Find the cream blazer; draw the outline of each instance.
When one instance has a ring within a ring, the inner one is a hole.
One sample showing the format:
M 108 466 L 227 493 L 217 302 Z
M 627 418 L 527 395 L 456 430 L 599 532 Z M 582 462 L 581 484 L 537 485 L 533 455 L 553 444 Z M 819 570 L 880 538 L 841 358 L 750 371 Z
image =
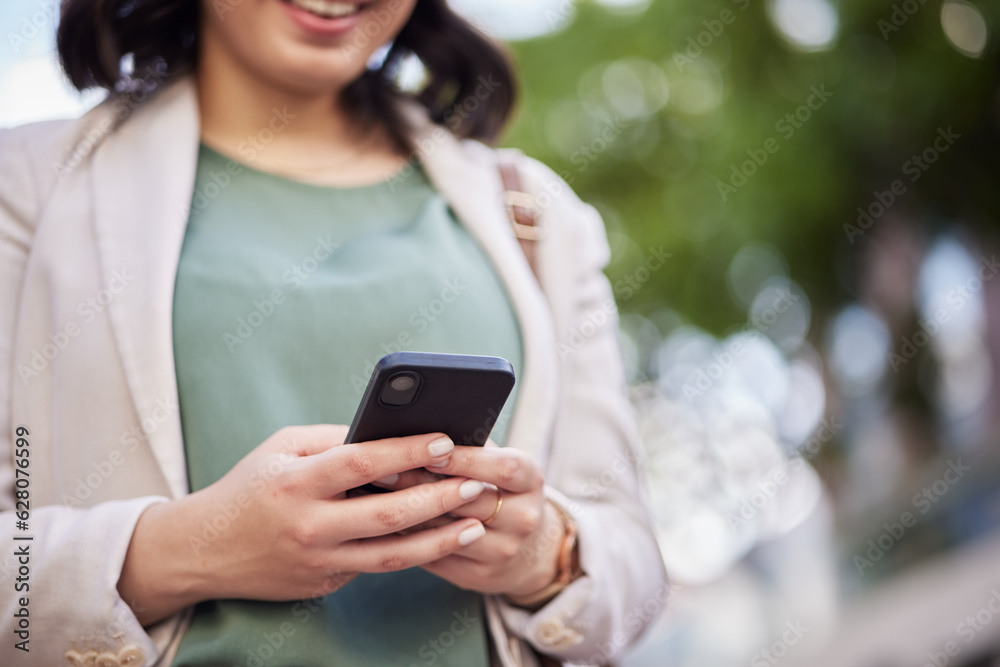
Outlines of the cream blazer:
M 200 134 L 195 82 L 186 77 L 139 104 L 106 101 L 79 119 L 40 123 L 0 132 L 0 507 L 0 665 L 62 665 L 84 660 L 88 650 L 103 651 L 110 664 L 169 665 L 191 610 L 144 629 L 115 589 L 134 526 L 146 507 L 188 493 L 173 353 L 171 316 L 175 275 L 193 189 Z M 628 400 L 612 293 L 602 270 L 610 258 L 602 220 L 551 169 L 517 154 L 526 189 L 537 194 L 547 232 L 538 249 L 540 280 L 534 278 L 505 217 L 495 151 L 421 119 L 415 137 L 419 156 L 432 182 L 488 254 L 511 297 L 523 337 L 525 359 L 507 442 L 535 456 L 546 469 L 548 495 L 578 519 L 581 560 L 585 573 L 539 612 L 529 613 L 488 595 L 486 620 L 504 666 L 536 664 L 529 646 L 570 664 L 614 661 L 665 604 L 669 588 L 645 500 L 635 415 Z M 27 529 L 17 528 L 15 489 L 28 501 Z

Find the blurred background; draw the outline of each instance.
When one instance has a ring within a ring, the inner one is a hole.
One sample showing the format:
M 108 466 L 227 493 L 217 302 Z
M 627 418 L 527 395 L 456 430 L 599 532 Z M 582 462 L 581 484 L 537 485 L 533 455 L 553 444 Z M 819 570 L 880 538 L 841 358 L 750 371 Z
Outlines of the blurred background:
M 618 300 L 625 357 L 641 426 L 664 554 L 675 584 L 668 598 L 652 593 L 638 616 L 665 612 L 624 662 L 627 667 L 670 665 L 842 665 L 846 667 L 1000 666 L 1000 283 L 997 257 L 1000 213 L 1000 91 L 997 62 L 1000 3 L 984 0 L 600 0 L 456 0 L 453 5 L 484 30 L 508 42 L 523 75 L 523 96 L 517 119 L 504 141 L 549 164 L 604 215 L 614 256 L 607 272 Z M 60 76 L 53 53 L 56 1 L 6 0 L 0 7 L 0 127 L 81 113 L 99 98 L 71 93 Z

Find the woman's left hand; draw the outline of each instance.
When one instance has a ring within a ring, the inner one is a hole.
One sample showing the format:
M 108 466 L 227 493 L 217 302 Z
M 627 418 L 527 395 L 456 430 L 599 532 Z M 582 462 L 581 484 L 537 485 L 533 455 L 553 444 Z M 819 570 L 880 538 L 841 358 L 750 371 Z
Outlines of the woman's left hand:
M 439 479 L 438 475 L 466 477 L 494 485 L 499 490 L 488 488 L 474 501 L 452 511 L 452 515 L 478 518 L 486 523 L 498 506 L 498 492 L 502 494 L 502 505 L 496 517 L 486 525 L 486 534 L 476 542 L 449 555 L 421 566 L 426 570 L 462 588 L 483 593 L 500 593 L 518 596 L 528 595 L 545 587 L 557 578 L 559 551 L 564 537 L 564 526 L 557 512 L 546 500 L 544 494 L 544 475 L 540 466 L 528 454 L 512 448 L 500 448 L 490 441 L 486 447 L 456 447 L 445 465 L 403 473 L 391 483 L 379 484 L 387 488 L 398 489 Z

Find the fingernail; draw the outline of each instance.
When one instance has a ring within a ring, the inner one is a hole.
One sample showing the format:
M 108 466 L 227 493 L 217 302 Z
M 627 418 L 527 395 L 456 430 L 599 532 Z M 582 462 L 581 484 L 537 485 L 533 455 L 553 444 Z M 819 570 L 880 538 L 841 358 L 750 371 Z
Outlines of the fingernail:
M 399 475 L 397 474 L 392 474 L 376 480 L 376 483 L 389 486 L 394 484 L 398 481 Z
M 485 535 L 486 529 L 480 522 L 462 531 L 459 535 L 458 540 L 461 545 L 465 546 L 471 544 Z
M 442 437 L 431 442 L 428 446 L 428 451 L 431 456 L 436 458 L 444 455 L 450 452 L 454 449 L 454 444 L 450 438 L 446 437 Z
M 461 498 L 465 500 L 469 500 L 479 495 L 483 490 L 485 485 L 482 481 L 476 480 L 467 480 L 460 485 L 459 490 Z

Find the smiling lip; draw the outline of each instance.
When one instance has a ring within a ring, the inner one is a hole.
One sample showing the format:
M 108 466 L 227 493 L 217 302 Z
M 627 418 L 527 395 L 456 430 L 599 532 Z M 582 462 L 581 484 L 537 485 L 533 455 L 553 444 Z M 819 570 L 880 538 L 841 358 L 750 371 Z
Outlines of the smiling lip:
M 338 35 L 348 32 L 358 24 L 365 10 L 365 3 L 326 2 L 319 0 L 295 0 L 298 4 L 292 4 L 293 0 L 281 0 L 281 4 L 285 11 L 294 22 L 306 32 L 328 36 Z M 343 16 L 322 16 L 299 5 L 311 6 L 319 11 L 326 9 L 333 10 L 326 13 L 335 13 L 348 4 L 356 7 L 354 13 Z

